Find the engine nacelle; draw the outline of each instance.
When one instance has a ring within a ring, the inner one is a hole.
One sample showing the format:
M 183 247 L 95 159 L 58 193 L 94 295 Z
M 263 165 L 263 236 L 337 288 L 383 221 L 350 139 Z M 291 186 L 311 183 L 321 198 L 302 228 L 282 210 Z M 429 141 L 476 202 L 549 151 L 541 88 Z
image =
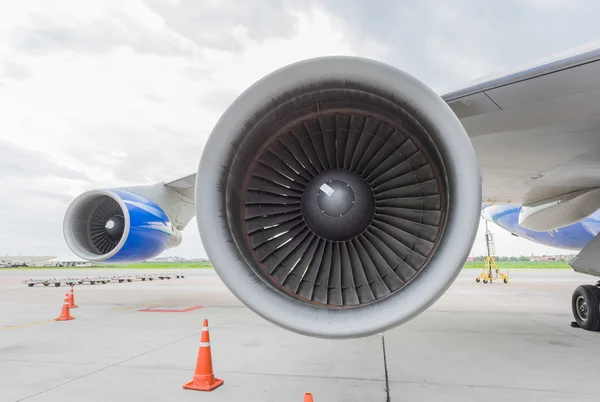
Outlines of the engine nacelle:
M 181 233 L 174 227 L 165 212 L 155 203 L 141 196 L 123 190 L 114 189 L 110 190 L 95 190 L 84 193 L 75 199 L 68 208 L 64 218 L 63 231 L 66 243 L 73 253 L 87 261 L 115 263 L 140 261 L 157 256 L 166 249 L 180 245 L 182 238 Z
M 217 122 L 205 147 L 198 170 L 196 190 L 196 214 L 203 244 L 220 277 L 233 293 L 252 310 L 273 323 L 302 334 L 328 338 L 350 338 L 374 334 L 406 322 L 434 303 L 457 277 L 472 246 L 479 222 L 481 199 L 481 179 L 473 147 L 459 120 L 437 93 L 413 77 L 393 67 L 367 59 L 348 57 L 326 57 L 295 63 L 266 76 L 240 95 Z

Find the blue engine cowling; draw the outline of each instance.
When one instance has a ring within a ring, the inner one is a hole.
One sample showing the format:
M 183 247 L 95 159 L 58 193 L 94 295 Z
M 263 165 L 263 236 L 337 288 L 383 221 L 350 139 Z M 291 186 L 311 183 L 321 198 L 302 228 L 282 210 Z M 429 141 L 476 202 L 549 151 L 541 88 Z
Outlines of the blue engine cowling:
M 573 250 L 582 250 L 600 231 L 600 210 L 576 223 L 553 230 L 540 232 L 527 229 L 518 224 L 520 211 L 522 206 L 513 204 L 501 204 L 497 205 L 484 206 L 483 213 L 485 219 L 492 221 L 501 227 L 515 235 L 543 245 L 557 248 Z
M 141 196 L 123 190 L 112 189 L 88 191 L 76 198 L 71 204 L 66 212 L 63 224 L 63 231 L 66 243 L 73 253 L 87 261 L 115 263 L 142 261 L 157 256 L 165 250 L 180 244 L 182 235 L 172 224 L 166 213 L 155 203 Z

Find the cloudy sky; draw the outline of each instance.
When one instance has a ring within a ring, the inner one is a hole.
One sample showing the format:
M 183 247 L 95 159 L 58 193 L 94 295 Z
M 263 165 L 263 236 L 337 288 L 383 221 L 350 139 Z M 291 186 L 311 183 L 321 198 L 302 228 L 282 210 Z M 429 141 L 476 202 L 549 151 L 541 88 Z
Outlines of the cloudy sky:
M 62 239 L 62 217 L 71 199 L 89 189 L 168 181 L 195 171 L 206 139 L 220 114 L 243 89 L 274 69 L 305 58 L 326 55 L 360 55 L 388 62 L 413 74 L 441 93 L 457 88 L 478 77 L 514 69 L 600 40 L 598 0 L 522 0 L 482 1 L 342 0 L 320 1 L 293 0 L 229 1 L 222 0 L 44 1 L 19 0 L 0 4 L 0 215 L 0 254 L 51 254 L 66 259 L 74 258 Z M 561 252 L 512 237 L 496 227 L 498 253 L 505 255 Z M 183 245 L 164 255 L 205 256 L 194 220 L 185 231 Z M 484 254 L 484 237 L 481 229 L 472 254 Z

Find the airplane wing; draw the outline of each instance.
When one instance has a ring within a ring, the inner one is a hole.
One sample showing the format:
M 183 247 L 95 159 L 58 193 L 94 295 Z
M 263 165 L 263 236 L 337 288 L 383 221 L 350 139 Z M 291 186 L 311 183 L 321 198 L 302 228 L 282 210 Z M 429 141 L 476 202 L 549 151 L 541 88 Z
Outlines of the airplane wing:
M 486 204 L 511 203 L 524 205 L 521 223 L 533 230 L 547 230 L 576 222 L 595 211 L 600 204 L 600 96 L 600 47 L 559 58 L 511 73 L 480 80 L 463 88 L 444 94 L 443 98 L 461 121 L 472 141 L 480 164 L 483 181 L 483 200 Z M 190 200 L 194 201 L 196 173 L 164 184 Z
M 441 96 L 457 115 L 471 138 L 480 165 L 483 181 L 483 201 L 490 203 L 515 203 L 523 205 L 525 213 L 520 222 L 535 230 L 548 230 L 577 221 L 597 210 L 600 203 L 600 172 L 600 65 L 600 47 L 500 77 L 478 82 L 465 88 Z
M 480 164 L 483 181 L 483 204 L 510 203 L 523 205 L 524 212 L 521 223 L 533 230 L 547 230 L 576 222 L 595 211 L 600 203 L 600 101 L 600 47 L 565 57 L 557 58 L 516 72 L 479 80 L 463 88 L 444 94 L 443 98 L 461 121 L 472 141 Z M 194 203 L 196 173 L 163 184 Z

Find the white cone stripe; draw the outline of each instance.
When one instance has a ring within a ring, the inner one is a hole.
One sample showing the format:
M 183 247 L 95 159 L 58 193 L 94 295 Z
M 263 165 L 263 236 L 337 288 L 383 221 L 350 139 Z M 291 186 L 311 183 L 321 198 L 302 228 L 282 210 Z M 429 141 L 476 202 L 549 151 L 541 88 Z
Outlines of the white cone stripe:
M 210 342 L 200 342 L 200 347 L 208 347 L 210 346 Z
M 202 329 L 203 333 L 204 332 L 208 331 L 208 327 L 203 326 Z

